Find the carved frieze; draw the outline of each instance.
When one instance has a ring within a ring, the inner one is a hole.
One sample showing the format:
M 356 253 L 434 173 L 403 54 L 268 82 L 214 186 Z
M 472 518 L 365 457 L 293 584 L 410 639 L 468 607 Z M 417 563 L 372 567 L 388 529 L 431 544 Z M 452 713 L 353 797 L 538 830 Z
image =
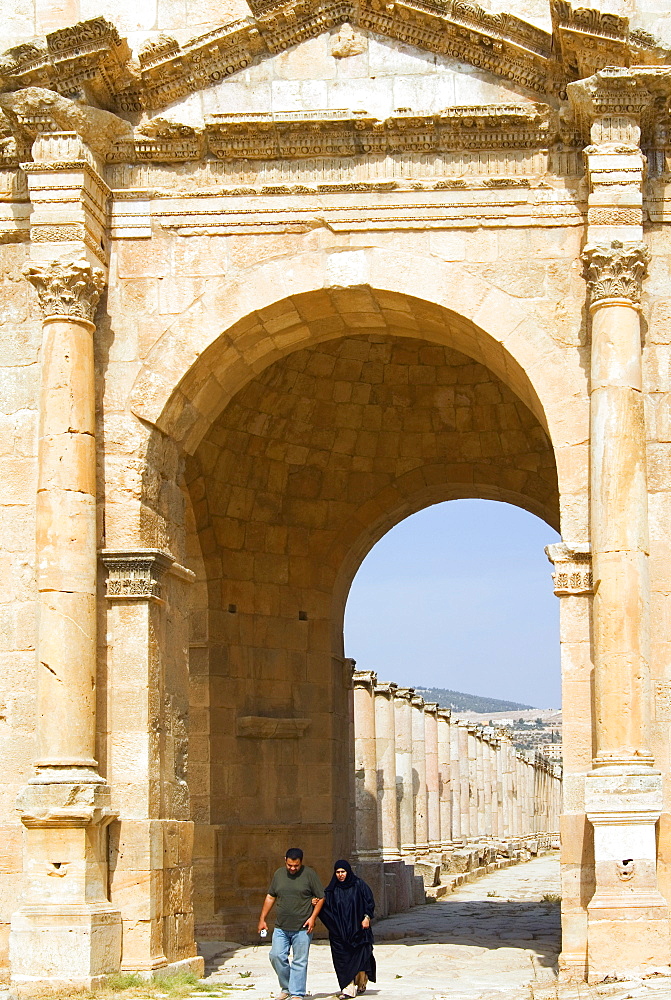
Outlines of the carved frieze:
M 208 116 L 203 130 L 157 119 L 137 130 L 132 140 L 113 143 L 108 154 L 108 162 L 127 163 L 147 161 L 168 163 L 201 159 L 206 152 L 223 161 L 242 159 L 268 161 L 285 159 L 362 157 L 377 154 L 449 153 L 462 150 L 545 149 L 556 140 L 558 129 L 558 116 L 545 104 L 503 104 L 448 108 L 439 114 L 421 115 L 402 112 L 380 121 L 364 113 L 341 110 L 292 112 L 269 114 L 217 114 Z
M 69 262 L 58 261 L 42 263 L 30 262 L 23 267 L 23 274 L 37 290 L 40 305 L 44 318 L 64 317 L 85 320 L 92 323 L 99 298 L 105 286 L 105 277 L 102 269 L 92 267 L 86 259 Z
M 623 243 L 619 241 L 612 241 L 609 245 L 588 244 L 581 254 L 584 265 L 584 276 L 587 282 L 592 305 L 606 299 L 625 299 L 635 304 L 640 302 L 642 281 L 645 275 L 650 256 L 649 248 L 642 242 Z
M 136 550 L 102 550 L 101 560 L 106 570 L 106 598 L 113 600 L 149 600 L 160 601 L 162 597 L 162 577 L 172 567 L 174 560 L 169 554 L 160 550 L 146 549 Z
M 552 575 L 554 586 L 554 591 L 557 596 L 576 596 L 589 594 L 593 592 L 593 579 L 590 547 L 585 544 L 572 544 L 562 542 L 546 546 L 545 551 L 550 562 L 554 565 L 555 571 Z

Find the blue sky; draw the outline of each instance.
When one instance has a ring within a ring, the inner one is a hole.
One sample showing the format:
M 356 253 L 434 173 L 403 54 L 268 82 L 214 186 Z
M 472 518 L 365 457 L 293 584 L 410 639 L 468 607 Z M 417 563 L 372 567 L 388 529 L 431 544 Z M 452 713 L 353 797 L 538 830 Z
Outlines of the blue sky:
M 559 539 L 557 533 L 537 517 L 509 504 L 479 500 L 459 500 L 432 506 L 403 521 L 382 538 L 365 559 L 353 583 L 347 603 L 345 626 L 345 654 L 355 658 L 359 669 L 375 669 L 380 680 L 393 681 L 406 686 L 436 686 L 525 703 L 538 708 L 560 707 L 559 602 L 552 590 L 551 567 L 543 547 Z

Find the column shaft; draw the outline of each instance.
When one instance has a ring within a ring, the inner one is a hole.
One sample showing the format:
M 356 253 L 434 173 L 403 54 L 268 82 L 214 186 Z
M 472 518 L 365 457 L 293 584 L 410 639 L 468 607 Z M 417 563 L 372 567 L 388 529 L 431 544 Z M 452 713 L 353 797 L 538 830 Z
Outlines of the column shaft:
M 383 862 L 398 860 L 400 856 L 399 845 L 396 761 L 395 695 L 396 684 L 384 684 L 375 686 L 375 731 L 378 778 L 378 840 L 381 850 Z
M 396 741 L 396 770 L 398 810 L 398 825 L 401 850 L 405 856 L 414 853 L 414 803 L 412 749 L 412 716 L 413 710 L 410 701 L 414 693 L 413 689 L 398 688 L 396 692 L 395 699 Z
M 426 704 L 424 711 L 426 754 L 427 813 L 428 817 L 428 841 L 431 851 L 439 851 L 441 846 L 440 803 L 440 785 L 437 704 Z
M 428 849 L 428 814 L 426 768 L 426 746 L 424 700 L 416 695 L 412 700 L 412 755 L 414 800 L 415 850 L 424 854 Z
M 378 833 L 377 770 L 374 688 L 377 678 L 372 672 L 355 671 L 353 675 L 354 701 L 355 767 L 356 784 L 355 789 L 356 810 L 355 831 L 356 858 L 360 861 L 376 860 L 379 856 Z

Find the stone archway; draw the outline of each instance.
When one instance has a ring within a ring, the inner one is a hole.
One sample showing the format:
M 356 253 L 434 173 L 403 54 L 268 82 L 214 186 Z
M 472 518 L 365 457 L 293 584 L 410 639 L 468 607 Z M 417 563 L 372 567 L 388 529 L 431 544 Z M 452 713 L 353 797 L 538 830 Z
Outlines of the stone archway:
M 398 296 L 387 296 L 374 327 L 362 306 L 375 301 L 378 292 L 359 289 L 306 295 L 298 307 L 313 313 L 314 340 L 267 366 L 231 397 L 186 461 L 185 480 L 194 518 L 191 548 L 201 553 L 204 576 L 193 613 L 207 620 L 207 637 L 197 650 L 201 688 L 207 682 L 207 710 L 195 713 L 203 729 L 190 735 L 210 750 L 189 768 L 198 828 L 194 861 L 196 927 L 201 936 L 251 937 L 260 896 L 281 852 L 299 836 L 312 861 L 326 871 L 332 857 L 351 849 L 347 774 L 349 755 L 349 671 L 342 658 L 342 615 L 348 586 L 364 554 L 387 529 L 414 511 L 441 500 L 467 496 L 510 500 L 559 525 L 559 496 L 553 450 L 546 430 L 524 401 L 488 367 L 450 346 L 452 315 L 407 298 L 401 313 Z M 334 318 L 333 302 L 342 306 Z M 395 312 L 394 325 L 384 318 Z

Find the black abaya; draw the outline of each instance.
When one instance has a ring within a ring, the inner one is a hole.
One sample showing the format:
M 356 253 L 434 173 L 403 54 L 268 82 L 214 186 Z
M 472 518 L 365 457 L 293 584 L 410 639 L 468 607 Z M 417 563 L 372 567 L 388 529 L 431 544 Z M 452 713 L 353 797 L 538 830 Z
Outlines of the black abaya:
M 350 865 L 346 862 L 336 862 L 336 868 L 343 868 L 349 873 L 343 882 L 339 882 L 335 874 L 325 891 L 325 901 L 319 915 L 329 932 L 330 945 L 334 967 L 341 990 L 351 983 L 359 972 L 365 972 L 371 981 L 376 982 L 376 966 L 373 950 L 374 937 L 370 926 L 364 929 L 361 925 L 365 915 L 372 919 L 374 912 L 374 899 L 369 886 L 352 872 Z

